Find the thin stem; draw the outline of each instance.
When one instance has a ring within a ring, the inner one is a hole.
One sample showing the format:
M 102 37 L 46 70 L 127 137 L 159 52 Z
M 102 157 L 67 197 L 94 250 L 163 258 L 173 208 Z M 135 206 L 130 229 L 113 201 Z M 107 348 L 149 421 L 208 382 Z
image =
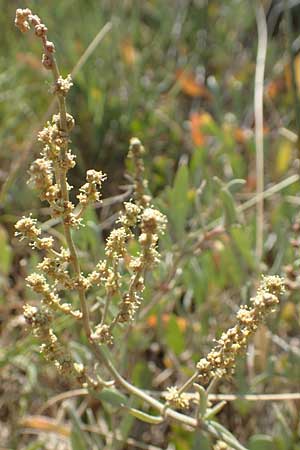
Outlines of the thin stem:
M 216 376 L 211 380 L 211 381 L 208 387 L 207 387 L 206 391 L 208 395 L 212 393 L 212 392 L 216 387 L 220 380 L 220 378 Z
M 100 326 L 104 325 L 105 322 L 109 311 L 109 307 L 114 294 L 108 291 L 107 293 L 104 307 L 100 324 Z M 118 293 L 120 293 L 120 288 L 118 280 L 118 269 L 119 261 L 115 259 L 112 264 L 113 265 L 114 277 L 116 281 L 117 289 Z M 112 263 L 111 257 L 108 261 L 108 263 Z M 111 332 L 111 327 L 110 330 Z
M 256 254 L 258 262 L 261 261 L 263 253 L 263 235 L 264 213 L 264 203 L 262 195 L 264 188 L 264 156 L 263 133 L 263 88 L 265 65 L 267 49 L 267 27 L 264 9 L 260 1 L 261 0 L 257 0 L 256 15 L 258 38 L 258 44 L 256 65 L 255 78 L 255 95 L 254 99 L 255 109 L 255 132 L 256 154 L 256 179 L 257 187 L 256 191 L 259 198 L 257 205 L 256 228 Z
M 182 394 L 185 391 L 192 385 L 199 375 L 199 373 L 197 370 L 181 387 L 178 391 L 178 395 Z
M 109 309 L 110 304 L 111 302 L 112 296 L 109 294 L 107 294 L 103 311 L 101 319 L 100 326 L 104 325 L 104 324 L 106 320 Z
M 300 391 L 295 393 L 270 394 L 247 394 L 243 395 L 225 394 L 209 394 L 209 400 L 216 401 L 234 401 L 240 399 L 248 401 L 279 401 L 300 400 Z
M 65 134 L 63 143 L 60 147 L 60 154 L 63 163 L 66 158 L 68 147 L 68 138 L 67 115 L 66 103 L 63 95 L 57 94 L 60 117 L 60 130 Z M 70 253 L 71 262 L 77 279 L 79 282 L 81 275 L 81 271 L 76 248 L 72 236 L 70 226 L 64 221 L 63 227 L 66 240 Z M 89 311 L 87 305 L 84 288 L 79 287 L 78 290 L 84 328 L 87 338 L 90 339 L 91 331 L 89 317 Z M 59 183 L 63 204 L 67 204 L 69 202 L 69 198 L 66 169 L 59 167 L 57 168 L 59 180 L 57 180 Z M 52 54 L 52 71 L 55 83 L 57 82 L 60 76 L 59 69 L 56 60 Z M 46 52 L 46 38 L 43 38 L 43 44 Z
M 236 394 L 209 394 L 208 399 L 213 402 L 224 401 L 237 401 L 235 400 L 256 401 L 254 402 L 261 401 L 263 402 L 268 401 L 276 402 L 283 401 L 291 401 L 300 400 L 300 392 L 291 392 L 293 393 L 269 394 L 246 394 L 240 395 Z M 48 400 L 38 411 L 39 415 L 47 409 L 57 403 L 74 397 L 81 396 L 85 396 L 90 395 L 89 390 L 85 388 L 76 389 L 64 392 L 57 395 Z M 145 391 L 150 395 L 162 395 L 164 392 L 149 391 Z M 190 393 L 191 400 L 192 399 L 196 398 L 197 394 L 195 393 Z
M 167 418 L 169 418 L 177 422 L 188 426 L 193 428 L 197 428 L 198 424 L 195 419 L 178 412 L 168 407 L 166 409 L 166 405 L 155 399 L 144 391 L 134 386 L 122 377 L 114 366 L 112 362 L 100 346 L 92 342 L 91 345 L 94 353 L 99 359 L 103 363 L 119 385 L 125 389 L 128 393 L 136 396 L 157 410 Z

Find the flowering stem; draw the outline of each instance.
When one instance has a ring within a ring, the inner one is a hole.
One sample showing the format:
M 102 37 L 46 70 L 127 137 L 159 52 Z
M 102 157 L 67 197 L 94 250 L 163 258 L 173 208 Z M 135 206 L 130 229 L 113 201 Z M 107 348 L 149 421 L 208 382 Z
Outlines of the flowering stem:
M 148 394 L 130 383 L 121 376 L 104 350 L 100 346 L 95 343 L 92 343 L 92 347 L 93 351 L 97 357 L 106 367 L 118 384 L 122 387 L 130 394 L 134 395 L 151 406 L 159 412 L 163 417 L 168 418 L 176 422 L 194 429 L 199 429 L 199 427 L 209 432 L 213 436 L 218 439 L 222 438 L 222 440 L 236 450 L 248 450 L 236 441 L 232 439 L 224 433 L 224 434 L 214 428 L 211 424 L 204 422 L 200 422 L 196 419 L 176 411 L 152 397 Z
M 63 164 L 65 162 L 68 148 L 68 136 L 67 113 L 65 97 L 57 92 L 58 103 L 60 116 L 60 130 L 64 135 L 63 143 L 60 147 L 60 155 Z M 69 225 L 64 221 L 63 227 L 66 240 L 70 253 L 71 261 L 77 280 L 79 280 L 81 275 L 81 271 L 76 248 L 74 243 Z M 78 289 L 84 328 L 88 339 L 90 339 L 91 331 L 89 319 L 89 314 L 84 289 L 79 287 Z M 67 181 L 67 170 L 59 166 L 57 168 L 58 181 L 61 191 L 62 201 L 65 206 L 69 201 L 69 197 Z M 47 49 L 46 43 L 47 41 L 46 36 L 42 36 L 42 40 L 45 53 L 52 60 L 51 69 L 55 83 L 57 83 L 60 77 L 60 72 L 55 57 Z
M 123 387 L 127 392 L 138 397 L 139 398 L 144 401 L 162 414 L 164 413 L 166 417 L 168 417 L 176 421 L 184 424 L 189 426 L 193 428 L 197 428 L 197 422 L 195 419 L 173 410 L 170 408 L 165 408 L 165 405 L 148 394 L 142 390 L 134 386 L 122 377 L 118 371 L 114 366 L 112 362 L 104 350 L 96 343 L 91 343 L 93 351 L 101 362 L 103 363 L 119 385 Z

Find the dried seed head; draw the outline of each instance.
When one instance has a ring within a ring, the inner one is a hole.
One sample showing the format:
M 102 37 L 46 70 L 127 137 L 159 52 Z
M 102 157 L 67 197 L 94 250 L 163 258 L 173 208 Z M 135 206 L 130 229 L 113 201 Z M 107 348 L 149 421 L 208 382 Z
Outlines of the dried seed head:
M 32 14 L 30 9 L 26 8 L 27 9 L 20 9 L 20 8 L 16 10 L 15 22 L 14 22 L 16 27 L 22 32 L 27 32 L 29 29 L 30 31 L 30 25 L 28 21 L 28 17 Z

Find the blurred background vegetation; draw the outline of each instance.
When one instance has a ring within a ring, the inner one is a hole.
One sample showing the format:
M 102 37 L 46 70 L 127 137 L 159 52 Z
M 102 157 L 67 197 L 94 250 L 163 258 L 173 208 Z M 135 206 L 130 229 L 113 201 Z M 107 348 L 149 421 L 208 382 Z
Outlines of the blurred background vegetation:
M 129 182 L 124 176 L 129 137 L 138 136 L 147 148 L 146 169 L 155 202 L 169 218 L 169 230 L 161 244 L 163 256 L 161 265 L 149 283 L 140 320 L 115 352 L 125 374 L 141 387 L 155 391 L 183 381 L 193 370 L 194 363 L 212 347 L 214 338 L 230 325 L 239 303 L 246 303 L 262 272 L 287 276 L 287 294 L 276 319 L 260 330 L 233 378 L 219 386 L 219 393 L 278 393 L 299 391 L 300 355 L 299 316 L 300 312 L 299 283 L 299 155 L 297 148 L 296 94 L 293 88 L 290 55 L 291 34 L 284 17 L 277 35 L 269 38 L 264 89 L 264 119 L 265 189 L 270 191 L 265 203 L 265 225 L 263 261 L 258 265 L 255 257 L 256 181 L 253 98 L 257 45 L 257 34 L 254 3 L 240 0 L 144 0 L 94 0 L 28 1 L 0 0 L 1 51 L 0 60 L 0 180 L 1 184 L 0 261 L 0 446 L 7 449 L 74 449 L 127 449 L 138 448 L 180 450 L 212 448 L 212 443 L 204 434 L 194 435 L 175 426 L 149 427 L 126 417 L 104 399 L 77 398 L 60 401 L 43 410 L 45 402 L 58 394 L 75 388 L 40 358 L 37 343 L 27 332 L 22 317 L 22 306 L 30 297 L 23 281 L 38 259 L 14 240 L 14 223 L 29 210 L 42 221 L 47 217 L 47 205 L 40 206 L 35 194 L 26 183 L 28 166 L 40 150 L 35 137 L 51 102 L 49 74 L 40 66 L 40 45 L 31 33 L 23 37 L 13 25 L 15 9 L 24 5 L 39 14 L 47 25 L 50 39 L 54 41 L 63 75 L 70 73 L 92 40 L 108 21 L 112 27 L 76 75 L 69 99 L 69 108 L 77 122 L 71 144 L 77 157 L 77 167 L 72 172 L 71 185 L 81 186 L 87 168 L 101 169 L 109 175 L 103 191 L 105 198 L 125 193 Z M 300 450 L 299 401 L 267 402 L 238 400 L 226 404 L 219 419 L 252 450 Z M 103 240 L 113 223 L 118 204 L 109 201 L 103 208 L 88 212 L 85 218 L 86 227 L 76 233 L 82 254 L 95 263 L 103 251 Z M 83 335 L 75 328 L 77 339 L 69 343 L 78 360 L 86 359 Z M 225 226 L 225 232 L 203 243 L 200 237 L 218 224 Z M 300 90 L 300 57 L 293 60 L 296 88 Z M 71 325 L 64 320 L 57 324 L 68 340 Z M 264 1 L 266 12 L 270 2 Z M 90 428 L 98 432 L 81 431 Z

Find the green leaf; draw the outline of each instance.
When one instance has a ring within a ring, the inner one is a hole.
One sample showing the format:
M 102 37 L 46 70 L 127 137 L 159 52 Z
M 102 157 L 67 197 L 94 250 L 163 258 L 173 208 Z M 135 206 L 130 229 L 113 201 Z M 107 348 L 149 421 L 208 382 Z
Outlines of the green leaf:
M 70 438 L 72 450 L 87 450 L 88 446 L 87 447 L 88 444 L 85 439 L 81 430 L 75 426 L 73 425 L 71 432 Z
M 234 448 L 234 449 L 239 450 L 249 450 L 241 444 L 239 442 L 232 433 L 219 423 L 215 421 L 211 420 L 206 422 L 205 423 L 207 424 L 208 430 L 214 436 L 221 440 L 225 440 L 223 441 Z
M 77 414 L 76 410 L 75 410 L 69 406 L 68 408 L 68 412 L 71 418 L 72 424 L 70 439 L 72 450 L 86 450 L 90 447 L 90 443 L 88 437 L 88 435 L 82 430 L 81 429 L 81 425 L 80 420 Z
M 227 188 L 231 193 L 235 193 L 236 191 L 240 190 L 240 188 L 246 184 L 246 180 L 242 179 L 233 179 L 227 184 Z
M 211 450 L 212 446 L 212 444 L 209 438 L 202 432 L 197 431 L 195 434 L 194 439 L 191 450 Z
M 128 398 L 123 394 L 121 392 L 114 388 L 104 388 L 100 393 L 96 394 L 96 397 L 102 401 L 106 402 L 115 407 L 120 407 L 128 402 Z
M 197 390 L 199 394 L 199 413 L 200 417 L 204 417 L 205 414 L 207 410 L 208 400 L 208 396 L 206 390 L 200 385 L 196 383 L 194 384 L 195 390 Z
M 193 295 L 198 305 L 202 304 L 205 299 L 207 294 L 208 284 L 207 267 L 203 262 L 201 265 L 198 258 L 190 258 L 190 259 L 185 266 L 183 270 L 183 278 L 186 289 L 193 290 Z M 205 255 L 201 258 L 205 259 Z
M 166 339 L 167 345 L 176 355 L 180 355 L 183 351 L 185 347 L 185 343 L 184 336 L 178 325 L 175 315 L 171 315 L 167 325 L 166 335 Z
M 163 417 L 159 416 L 154 416 L 146 413 L 137 409 L 133 408 L 126 407 L 123 409 L 126 409 L 131 415 L 144 422 L 152 424 L 159 424 L 164 420 Z
M 227 287 L 229 283 L 233 283 L 236 286 L 240 286 L 243 281 L 243 275 L 240 264 L 235 255 L 232 247 L 228 246 L 223 249 L 221 256 L 221 261 L 220 268 L 221 275 L 225 276 L 225 284 Z
M 176 233 L 177 237 L 180 238 L 183 236 L 184 232 L 189 209 L 188 191 L 189 187 L 189 174 L 187 166 L 182 164 L 177 171 L 173 187 L 169 192 L 169 201 L 170 205 L 169 212 L 169 216 Z
M 132 371 L 132 377 L 131 375 L 132 383 L 141 387 L 141 388 L 145 388 L 151 384 L 152 376 L 151 378 L 151 373 L 149 369 L 148 364 L 141 360 L 137 362 Z
M 248 226 L 247 228 L 237 225 L 232 225 L 230 229 L 230 233 L 240 254 L 246 262 L 249 267 L 253 270 L 255 270 L 256 266 L 255 256 L 252 250 L 251 231 Z
M 233 197 L 227 186 L 216 176 L 214 176 L 213 179 L 213 183 L 216 187 L 221 201 L 223 206 L 224 213 L 225 227 L 227 227 L 237 222 L 237 214 L 235 205 Z
M 213 418 L 215 416 L 223 409 L 227 402 L 225 401 L 221 401 L 213 407 L 208 409 L 206 414 L 205 417 L 206 420 L 209 419 Z
M 227 188 L 222 188 L 220 192 L 220 197 L 222 201 L 224 209 L 225 223 L 225 227 L 227 227 L 237 221 L 237 216 L 236 209 L 233 197 Z
M 274 445 L 272 437 L 265 435 L 261 434 L 257 434 L 257 435 L 252 436 L 249 441 L 249 449 L 252 450 L 274 450 Z
M 2 274 L 3 275 L 7 275 L 10 271 L 12 260 L 12 250 L 8 243 L 8 236 L 6 231 L 1 225 L 0 228 L 0 249 L 1 247 L 0 256 L 0 278 Z

